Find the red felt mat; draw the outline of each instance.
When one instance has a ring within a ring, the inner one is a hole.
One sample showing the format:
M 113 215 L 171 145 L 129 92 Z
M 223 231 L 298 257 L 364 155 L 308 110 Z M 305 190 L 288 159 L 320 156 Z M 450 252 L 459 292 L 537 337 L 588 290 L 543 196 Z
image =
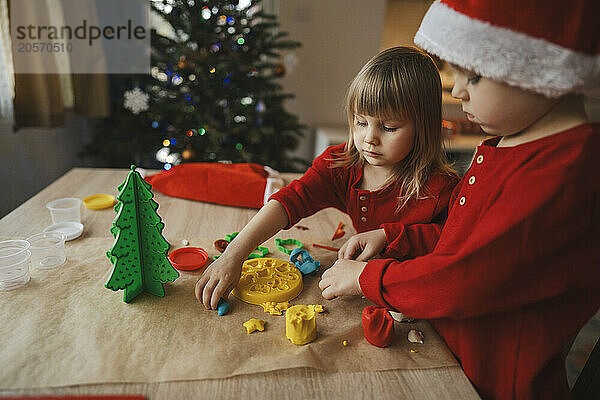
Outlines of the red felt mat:
M 147 182 L 151 183 L 154 190 L 170 196 L 212 203 L 250 208 L 261 208 L 264 202 L 264 194 L 268 175 L 262 165 L 247 163 L 231 164 L 215 163 L 187 163 L 173 167 L 169 170 L 145 178 Z

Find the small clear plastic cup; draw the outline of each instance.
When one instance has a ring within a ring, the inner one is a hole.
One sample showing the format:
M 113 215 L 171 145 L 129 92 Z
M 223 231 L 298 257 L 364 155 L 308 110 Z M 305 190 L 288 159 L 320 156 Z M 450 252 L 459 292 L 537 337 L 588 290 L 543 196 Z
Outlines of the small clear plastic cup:
M 51 201 L 46 206 L 50 212 L 53 224 L 64 222 L 74 222 L 81 223 L 81 208 L 82 200 L 78 198 L 62 198 Z
M 26 284 L 30 279 L 29 261 L 32 253 L 29 250 L 30 246 L 29 242 L 22 240 L 8 240 L 0 242 L 0 291 L 6 291 L 18 288 Z
M 55 268 L 65 263 L 66 259 L 65 244 L 66 235 L 64 233 L 57 231 L 52 231 L 48 232 L 44 232 L 31 236 L 27 240 L 31 245 L 29 249 L 31 253 L 31 263 L 34 268 L 41 269 L 48 269 Z

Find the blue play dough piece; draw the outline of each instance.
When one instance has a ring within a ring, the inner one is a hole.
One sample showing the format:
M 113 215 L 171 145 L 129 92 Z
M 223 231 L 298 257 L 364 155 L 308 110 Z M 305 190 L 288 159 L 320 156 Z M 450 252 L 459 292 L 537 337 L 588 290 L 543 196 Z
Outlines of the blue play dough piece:
M 230 304 L 226 301 L 221 298 L 218 303 L 217 308 L 217 314 L 220 316 L 222 316 L 228 313 L 229 312 Z
M 291 252 L 290 256 L 290 260 L 300 271 L 304 275 L 310 274 L 319 270 L 320 262 L 315 262 L 306 249 L 296 248 Z M 301 256 L 301 261 L 297 259 Z

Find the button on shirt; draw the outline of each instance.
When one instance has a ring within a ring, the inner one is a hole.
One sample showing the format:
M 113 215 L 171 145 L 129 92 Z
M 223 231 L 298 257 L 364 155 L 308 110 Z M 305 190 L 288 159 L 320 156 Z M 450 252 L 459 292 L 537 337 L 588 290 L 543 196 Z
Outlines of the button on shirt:
M 411 200 L 397 213 L 400 186 L 393 183 L 379 190 L 371 191 L 360 189 L 360 184 L 362 177 L 362 167 L 347 167 L 331 168 L 331 159 L 344 150 L 344 144 L 328 147 L 324 153 L 315 159 L 312 165 L 303 176 L 281 189 L 270 198 L 279 201 L 285 209 L 288 216 L 287 230 L 301 219 L 311 215 L 324 208 L 333 207 L 349 214 L 356 232 L 361 232 L 377 229 L 385 222 L 400 222 L 404 224 L 429 223 L 434 220 L 444 220 L 446 213 L 450 195 L 458 180 L 456 177 L 439 173 L 433 174 L 425 184 L 430 197 L 419 201 Z

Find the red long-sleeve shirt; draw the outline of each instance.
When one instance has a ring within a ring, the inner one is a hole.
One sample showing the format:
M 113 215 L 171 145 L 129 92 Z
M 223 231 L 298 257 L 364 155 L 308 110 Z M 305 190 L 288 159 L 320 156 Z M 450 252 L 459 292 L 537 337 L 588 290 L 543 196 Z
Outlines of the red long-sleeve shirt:
M 600 307 L 600 162 L 600 124 L 587 124 L 538 140 L 509 148 L 495 147 L 500 138 L 489 139 L 478 147 L 472 164 L 452 195 L 448 218 L 436 243 L 425 243 L 408 226 L 395 243 L 396 248 L 410 248 L 413 243 L 422 250 L 432 247 L 432 253 L 401 262 L 393 259 L 370 260 L 359 279 L 363 293 L 374 303 L 395 309 L 413 317 L 429 319 L 459 360 L 465 372 L 484 398 L 509 399 L 563 399 L 569 397 L 561 349 Z
M 284 207 L 288 216 L 287 230 L 302 218 L 309 216 L 324 208 L 334 207 L 349 215 L 357 232 L 362 232 L 379 228 L 384 222 L 399 222 L 407 224 L 429 223 L 433 221 L 443 221 L 447 215 L 448 204 L 451 193 L 458 181 L 457 177 L 441 173 L 432 174 L 426 183 L 425 193 L 428 198 L 417 200 L 412 199 L 397 213 L 400 185 L 391 184 L 377 191 L 370 191 L 358 188 L 363 175 L 363 169 L 359 167 L 345 167 L 331 168 L 333 154 L 343 152 L 344 144 L 329 147 L 318 157 L 314 160 L 313 164 L 301 178 L 293 181 L 269 198 L 280 202 Z

